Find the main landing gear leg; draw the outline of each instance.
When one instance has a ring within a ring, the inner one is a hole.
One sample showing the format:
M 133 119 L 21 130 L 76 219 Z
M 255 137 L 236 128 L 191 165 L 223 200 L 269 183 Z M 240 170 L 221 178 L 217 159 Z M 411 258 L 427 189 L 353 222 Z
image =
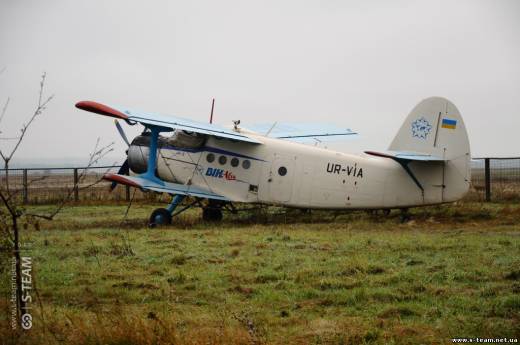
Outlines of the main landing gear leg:
M 173 198 L 171 203 L 165 208 L 159 208 L 153 211 L 150 217 L 149 222 L 149 226 L 153 228 L 154 227 L 163 225 L 167 225 L 171 224 L 172 220 L 173 213 L 179 204 L 181 203 L 185 196 L 183 195 L 175 195 Z
M 208 205 L 207 206 L 203 208 L 203 214 L 202 216 L 204 221 L 211 222 L 217 222 L 221 221 L 223 217 L 222 212 L 222 204 L 221 202 L 209 199 L 208 201 Z

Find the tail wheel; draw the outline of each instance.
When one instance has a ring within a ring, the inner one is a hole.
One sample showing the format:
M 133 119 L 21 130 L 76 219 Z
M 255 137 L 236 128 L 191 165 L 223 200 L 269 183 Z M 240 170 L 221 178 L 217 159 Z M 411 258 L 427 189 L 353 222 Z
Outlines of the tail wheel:
M 172 217 L 169 211 L 164 208 L 158 208 L 153 211 L 150 217 L 149 222 L 149 226 L 152 227 L 171 224 L 172 220 Z
M 221 208 L 212 208 L 208 207 L 203 209 L 203 213 L 202 217 L 204 221 L 212 222 L 216 222 L 221 221 L 223 217 Z

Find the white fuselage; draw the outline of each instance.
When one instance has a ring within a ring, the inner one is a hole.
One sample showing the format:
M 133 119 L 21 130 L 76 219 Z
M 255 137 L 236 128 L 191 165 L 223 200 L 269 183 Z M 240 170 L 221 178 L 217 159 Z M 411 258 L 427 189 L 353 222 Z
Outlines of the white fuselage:
M 353 155 L 321 148 L 263 136 L 248 132 L 247 136 L 255 138 L 264 143 L 260 145 L 217 139 L 211 136 L 201 149 L 184 149 L 170 146 L 161 148 L 158 158 L 158 174 L 161 179 L 172 182 L 197 186 L 239 202 L 275 204 L 301 208 L 346 209 L 399 208 L 449 202 L 461 198 L 467 190 L 467 186 L 447 189 L 451 179 L 456 179 L 447 167 L 450 163 L 410 164 L 410 168 L 422 185 L 424 193 L 417 185 L 401 165 L 392 159 L 365 155 Z

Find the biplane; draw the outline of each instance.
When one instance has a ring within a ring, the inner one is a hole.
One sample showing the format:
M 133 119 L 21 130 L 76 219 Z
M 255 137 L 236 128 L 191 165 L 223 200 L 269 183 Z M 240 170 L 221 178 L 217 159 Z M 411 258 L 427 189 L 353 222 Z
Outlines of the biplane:
M 168 116 L 132 110 L 116 106 L 110 106 L 91 101 L 81 101 L 76 104 L 77 108 L 116 119 L 117 128 L 128 145 L 127 158 L 117 173 L 106 173 L 104 179 L 112 182 L 112 189 L 118 183 L 143 190 L 170 194 L 172 202 L 164 208 L 155 209 L 150 217 L 150 226 L 170 224 L 173 217 L 192 206 L 201 206 L 203 219 L 207 221 L 218 221 L 222 219 L 222 209 L 234 203 L 251 203 L 277 205 L 305 209 L 344 209 L 391 210 L 453 202 L 463 197 L 470 186 L 470 145 L 462 117 L 453 103 L 444 98 L 432 97 L 421 101 L 408 115 L 387 151 L 365 151 L 362 155 L 340 152 L 309 144 L 309 140 L 316 142 L 332 138 L 355 135 L 352 130 L 335 126 L 278 124 L 242 125 L 237 120 L 228 128 L 216 124 L 199 122 L 175 116 Z M 123 121 L 132 126 L 139 124 L 144 127 L 143 132 L 129 142 L 118 121 Z M 191 202 L 182 202 L 187 196 Z

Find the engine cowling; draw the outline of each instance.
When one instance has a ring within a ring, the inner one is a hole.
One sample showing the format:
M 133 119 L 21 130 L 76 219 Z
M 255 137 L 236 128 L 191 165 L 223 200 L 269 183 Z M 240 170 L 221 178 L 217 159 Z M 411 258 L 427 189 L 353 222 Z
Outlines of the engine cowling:
M 149 157 L 150 135 L 149 131 L 142 134 L 134 138 L 128 150 L 128 161 L 130 170 L 135 173 L 140 174 L 146 172 Z M 207 136 L 196 133 L 191 133 L 189 132 L 176 130 L 171 137 L 167 137 L 159 136 L 158 141 L 158 150 L 164 147 L 179 148 L 198 148 L 204 146 Z
M 147 163 L 149 158 L 149 154 L 150 136 L 145 135 L 141 135 L 134 138 L 128 150 L 128 159 L 129 167 L 131 171 L 137 174 L 141 174 L 147 171 Z

